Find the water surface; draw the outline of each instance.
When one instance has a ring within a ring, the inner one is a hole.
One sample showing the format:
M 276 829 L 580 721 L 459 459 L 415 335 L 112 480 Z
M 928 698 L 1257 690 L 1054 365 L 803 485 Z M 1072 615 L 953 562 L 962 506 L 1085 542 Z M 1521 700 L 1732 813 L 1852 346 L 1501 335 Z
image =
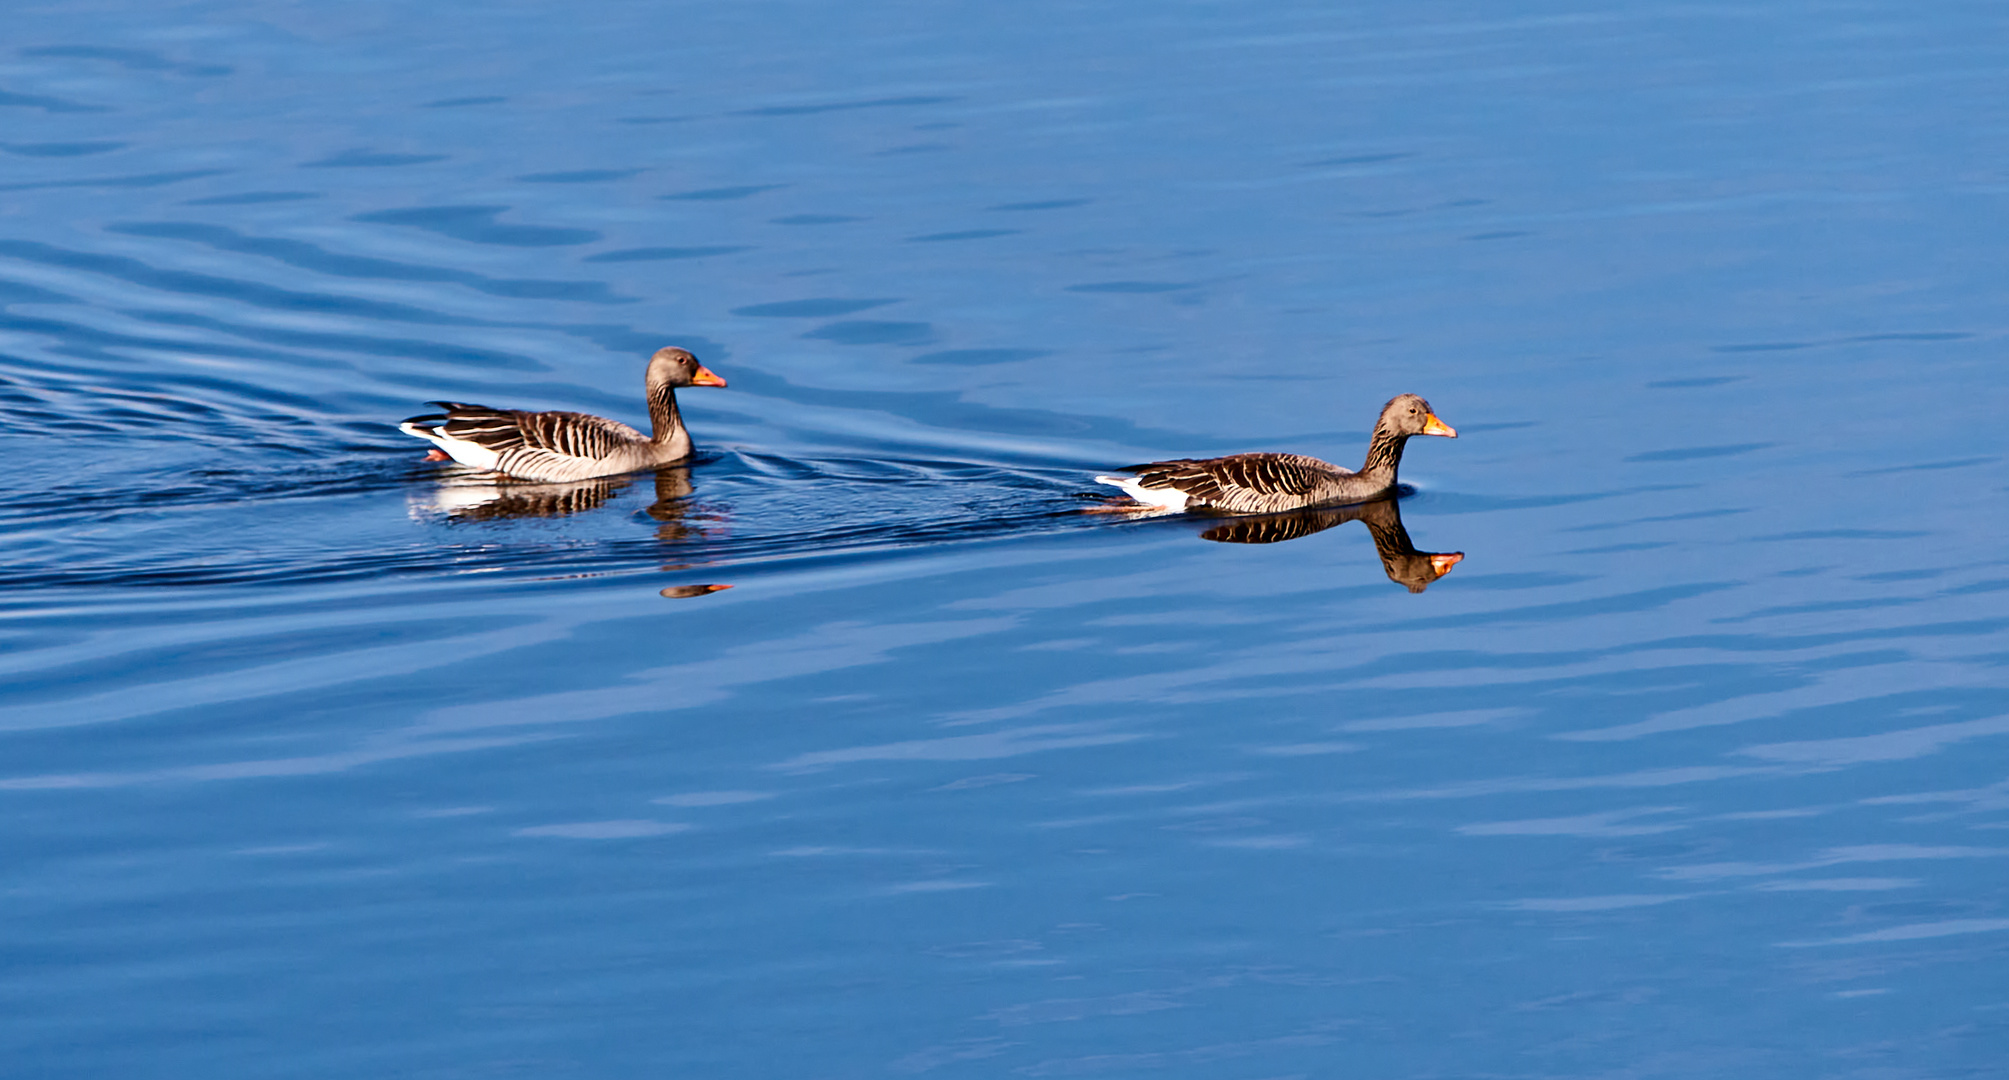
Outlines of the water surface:
M 0 1051 L 22 1076 L 1131 1076 L 1939 1077 L 1992 1075 L 2009 1051 L 2009 772 L 2000 297 L 2003 19 L 1992 6 L 1780 3 L 1715 9 L 1256 4 L 548 6 L 67 5 L 17 11 L 0 63 L 0 520 L 6 543 L 0 655 Z M 495 487 L 433 466 L 393 424 L 437 398 L 641 416 L 641 366 L 660 345 L 683 344 L 732 384 L 681 396 L 702 449 L 690 467 L 561 490 Z M 1400 508 L 1262 524 L 1085 513 L 1095 472 L 1154 458 L 1282 448 L 1354 464 L 1381 401 L 1421 392 L 1462 437 L 1412 443 Z M 1420 591 L 1412 552 L 1465 554 Z

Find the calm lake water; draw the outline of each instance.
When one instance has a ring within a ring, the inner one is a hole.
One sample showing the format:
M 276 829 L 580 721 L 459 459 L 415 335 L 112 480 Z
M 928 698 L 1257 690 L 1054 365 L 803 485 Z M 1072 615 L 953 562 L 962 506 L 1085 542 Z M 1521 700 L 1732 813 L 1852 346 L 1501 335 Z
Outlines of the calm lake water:
M 0 1060 L 19 1077 L 1320 1077 L 1875 1078 L 2002 1076 L 2009 1044 L 2009 582 L 2002 251 L 2009 248 L 2009 16 L 1998 4 L 1768 3 L 1717 6 L 1428 3 L 131 4 L 82 1 L 11 9 L 0 91 Z M 645 357 L 669 343 L 689 347 L 731 385 L 681 395 L 702 452 L 690 468 L 567 490 L 503 490 L 430 464 L 394 423 L 439 398 L 641 418 Z M 1095 472 L 1154 458 L 1278 448 L 1356 464 L 1381 402 L 1420 392 L 1462 436 L 1411 443 L 1400 511 L 1222 536 L 1220 520 L 1087 514 Z M 1464 552 L 1452 573 L 1414 592 L 1413 552 Z

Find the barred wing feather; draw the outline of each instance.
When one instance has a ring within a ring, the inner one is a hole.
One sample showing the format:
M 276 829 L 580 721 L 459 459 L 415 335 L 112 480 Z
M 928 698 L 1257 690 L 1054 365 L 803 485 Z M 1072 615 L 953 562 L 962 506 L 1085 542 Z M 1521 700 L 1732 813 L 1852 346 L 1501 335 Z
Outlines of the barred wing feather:
M 1143 488 L 1182 491 L 1192 503 L 1236 512 L 1266 512 L 1302 506 L 1340 471 L 1316 458 L 1287 454 L 1252 453 L 1205 460 L 1181 459 L 1134 466 L 1123 471 L 1138 472 L 1138 482 Z
M 619 450 L 648 440 L 642 433 L 624 423 L 588 414 L 568 412 L 515 413 L 524 446 L 563 456 L 598 461 Z

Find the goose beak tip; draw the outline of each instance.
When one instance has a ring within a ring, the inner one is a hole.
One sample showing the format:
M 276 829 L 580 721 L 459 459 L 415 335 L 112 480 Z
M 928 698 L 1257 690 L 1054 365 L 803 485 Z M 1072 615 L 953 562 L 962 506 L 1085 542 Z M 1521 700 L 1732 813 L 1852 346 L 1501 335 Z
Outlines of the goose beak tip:
M 1457 438 L 1457 431 L 1432 413 L 1426 415 L 1426 422 L 1422 434 L 1441 436 L 1451 438 Z

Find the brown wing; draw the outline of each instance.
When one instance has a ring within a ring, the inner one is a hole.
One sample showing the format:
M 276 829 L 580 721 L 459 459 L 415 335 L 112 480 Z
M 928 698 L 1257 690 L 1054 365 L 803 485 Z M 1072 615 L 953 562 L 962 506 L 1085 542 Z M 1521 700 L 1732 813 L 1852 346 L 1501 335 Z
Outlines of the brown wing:
M 1213 508 L 1243 512 L 1267 512 L 1301 507 L 1316 501 L 1321 485 L 1335 477 L 1339 470 L 1317 459 L 1291 454 L 1252 453 L 1209 459 L 1181 459 L 1134 466 L 1123 471 L 1137 472 L 1142 487 L 1185 492 L 1191 502 Z
M 640 432 L 626 424 L 589 414 L 566 412 L 515 413 L 525 448 L 567 457 L 599 460 L 620 449 L 646 439 Z
M 445 415 L 414 418 L 408 422 L 427 427 L 449 437 L 469 441 L 501 454 L 517 451 L 539 458 L 557 457 L 600 460 L 620 448 L 646 438 L 638 431 L 628 425 L 589 414 L 553 411 L 529 412 L 453 402 L 428 402 L 445 410 Z

